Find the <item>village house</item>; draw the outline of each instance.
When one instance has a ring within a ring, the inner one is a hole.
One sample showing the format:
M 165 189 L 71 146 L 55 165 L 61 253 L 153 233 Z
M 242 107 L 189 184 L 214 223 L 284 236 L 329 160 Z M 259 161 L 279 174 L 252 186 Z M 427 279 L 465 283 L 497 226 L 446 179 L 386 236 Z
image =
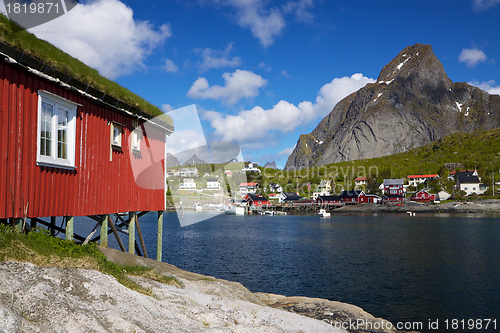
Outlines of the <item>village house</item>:
M 195 190 L 197 189 L 196 184 L 193 178 L 185 178 L 182 183 L 179 184 L 179 189 L 184 190 Z
M 175 169 L 167 169 L 166 172 L 166 177 L 170 177 L 168 178 L 174 177 L 178 177 L 179 175 L 179 171 Z
M 212 190 L 220 190 L 221 188 L 221 186 L 218 178 L 208 178 L 207 181 L 207 189 Z
M 326 195 L 324 196 L 318 196 L 315 200 L 316 203 L 320 205 L 338 205 L 342 203 L 342 198 L 341 200 L 340 196 L 332 195 L 334 196 Z
M 279 202 L 279 193 L 269 193 L 268 198 L 270 200 L 274 201 Z
M 245 163 L 244 166 L 245 167 L 241 170 L 244 172 L 256 172 L 260 173 L 260 170 L 252 163 Z
M 376 195 L 372 194 L 367 194 L 363 192 L 365 191 L 360 190 L 362 191 L 355 190 L 357 191 L 350 190 L 352 191 L 343 191 L 339 196 L 344 204 L 349 204 L 372 203 L 379 203 L 381 202 L 381 198 Z
M 405 180 L 403 179 L 384 179 L 383 186 L 384 184 L 384 195 L 397 195 L 404 196 L 405 191 L 404 184 Z
M 253 193 L 248 193 L 243 197 L 243 201 L 246 202 L 247 206 L 262 207 L 266 207 L 271 205 L 271 202 L 265 197 L 261 195 Z
M 162 222 L 166 203 L 165 156 L 166 137 L 175 130 L 169 117 L 159 118 L 142 109 L 127 104 L 36 59 L 36 49 L 30 55 L 0 41 L 0 143 L 0 192 L 3 199 L 0 203 L 0 219 L 12 219 L 16 225 L 26 220 L 31 227 L 41 224 L 49 227 L 51 233 L 62 232 L 68 240 L 84 241 L 85 237 L 73 233 L 74 216 L 88 216 L 98 220 L 101 227 L 100 241 L 102 246 L 107 247 L 108 224 L 113 225 L 112 214 L 129 211 L 129 216 L 119 227 L 129 229 L 129 244 L 135 244 L 135 227 L 139 225 L 139 217 L 149 211 L 157 211 Z M 62 56 L 62 52 L 47 44 L 48 50 Z M 135 246 L 130 246 L 128 251 L 135 254 Z M 122 243 L 120 248 L 125 251 Z
M 249 182 L 245 183 L 240 183 L 239 186 L 239 192 L 242 193 L 256 193 L 260 186 L 257 182 Z
M 421 190 L 417 192 L 412 194 L 408 199 L 409 200 L 421 202 L 428 202 L 435 201 L 438 199 L 437 198 L 436 194 L 431 194 L 428 192 L 424 190 Z
M 464 170 L 456 173 L 456 182 L 455 189 L 459 191 L 465 191 L 467 196 L 474 193 L 477 194 L 482 194 L 488 189 L 488 185 L 484 184 L 481 184 L 481 180 L 476 170 Z
M 314 200 L 316 200 L 318 196 L 326 196 L 330 195 L 331 189 L 331 181 L 326 180 L 322 180 L 318 186 L 316 191 L 313 191 L 312 198 Z
M 438 199 L 438 200 L 442 201 L 447 200 L 451 197 L 451 194 L 443 190 L 442 190 L 437 193 Z
M 185 167 L 187 168 L 183 168 L 179 169 L 179 173 L 178 173 L 180 177 L 197 177 L 199 172 L 198 173 L 198 169 L 195 167 L 191 167 L 193 168 Z
M 229 170 L 224 170 L 224 172 L 226 176 L 231 177 L 233 173 L 233 171 Z
M 279 184 L 272 182 L 270 182 L 268 186 L 269 188 L 269 192 L 273 193 L 282 192 L 282 188 Z
M 437 174 L 430 174 L 426 175 L 411 175 L 407 176 L 409 186 L 417 187 L 418 185 L 419 184 L 423 184 L 428 181 L 439 177 L 439 175 Z
M 358 186 L 367 185 L 367 178 L 365 177 L 359 177 L 355 179 L 355 185 Z
M 299 193 L 291 192 L 281 192 L 279 195 L 279 203 L 290 204 L 292 204 L 296 202 L 302 198 L 297 194 Z

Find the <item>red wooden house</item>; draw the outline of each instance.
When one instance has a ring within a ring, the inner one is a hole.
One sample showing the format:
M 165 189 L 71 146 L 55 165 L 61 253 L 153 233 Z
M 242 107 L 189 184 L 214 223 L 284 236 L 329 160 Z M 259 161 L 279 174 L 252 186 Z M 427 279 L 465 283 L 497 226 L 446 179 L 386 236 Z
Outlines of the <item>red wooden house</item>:
M 315 201 L 317 204 L 322 205 L 338 205 L 342 203 L 340 196 L 333 195 L 335 196 L 318 196 Z
M 413 194 L 409 197 L 409 200 L 426 202 L 435 201 L 436 199 L 436 194 L 431 194 L 424 190 L 421 190 Z
M 271 202 L 265 197 L 261 195 L 252 193 L 248 193 L 243 197 L 243 201 L 247 202 L 248 207 L 249 206 L 253 206 L 258 207 L 266 206 L 266 207 L 271 205 Z
M 343 191 L 339 196 L 341 199 L 343 203 L 349 204 L 370 203 L 379 203 L 381 199 L 377 196 L 372 194 L 365 194 L 364 191 Z
M 133 212 L 161 211 L 165 209 L 165 179 L 164 164 L 166 136 L 173 132 L 173 126 L 127 105 L 48 66 L 0 42 L 0 219 L 16 219 L 25 218 L 38 219 L 44 217 L 105 216 L 120 212 Z M 72 238 L 72 229 L 66 233 Z

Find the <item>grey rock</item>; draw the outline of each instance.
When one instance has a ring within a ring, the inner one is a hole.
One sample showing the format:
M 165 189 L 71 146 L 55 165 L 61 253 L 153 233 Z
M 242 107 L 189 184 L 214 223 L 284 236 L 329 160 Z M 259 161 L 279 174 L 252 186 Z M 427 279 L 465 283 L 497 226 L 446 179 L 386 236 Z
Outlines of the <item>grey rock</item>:
M 442 65 L 434 54 L 430 45 L 416 44 L 407 47 L 395 58 L 382 69 L 376 83 L 369 84 L 340 101 L 310 134 L 301 135 L 294 150 L 288 159 L 285 168 L 289 170 L 332 163 L 385 156 L 406 151 L 412 148 L 428 144 L 447 135 L 460 132 L 472 132 L 479 129 L 491 129 L 500 127 L 500 96 L 492 95 L 466 83 L 453 83 L 447 76 Z

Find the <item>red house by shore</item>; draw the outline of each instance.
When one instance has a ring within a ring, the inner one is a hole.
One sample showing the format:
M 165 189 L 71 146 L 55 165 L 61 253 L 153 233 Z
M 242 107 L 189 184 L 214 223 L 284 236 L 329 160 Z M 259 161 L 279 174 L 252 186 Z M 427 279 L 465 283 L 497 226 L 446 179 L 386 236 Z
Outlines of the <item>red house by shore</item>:
M 164 211 L 165 207 L 165 152 L 166 136 L 171 134 L 174 129 L 168 119 L 161 120 L 143 112 L 74 79 L 0 41 L 0 142 L 0 219 L 40 218 L 45 217 L 102 216 L 120 212 Z
M 436 199 L 436 194 L 431 194 L 424 190 L 421 190 L 413 194 L 409 197 L 409 200 L 426 202 L 435 201 Z

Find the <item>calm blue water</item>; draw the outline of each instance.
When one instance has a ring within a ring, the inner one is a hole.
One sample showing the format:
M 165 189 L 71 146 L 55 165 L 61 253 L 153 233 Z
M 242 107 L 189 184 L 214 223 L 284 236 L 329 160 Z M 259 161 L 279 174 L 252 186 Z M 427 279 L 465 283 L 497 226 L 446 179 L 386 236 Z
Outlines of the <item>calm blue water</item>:
M 311 216 L 242 216 L 220 215 L 199 223 L 181 228 L 175 213 L 166 213 L 164 223 L 163 260 L 186 270 L 240 282 L 252 291 L 323 298 L 354 304 L 375 315 L 396 322 L 418 321 L 427 324 L 429 319 L 434 320 L 481 318 L 497 319 L 497 329 L 500 329 L 500 218 L 484 216 L 425 216 L 409 217 L 392 214 L 373 216 L 334 216 L 328 219 Z M 148 214 L 140 220 L 150 257 L 156 257 L 157 214 Z M 94 222 L 76 223 L 75 232 L 84 234 L 92 229 Z M 110 234 L 110 247 L 118 247 Z

